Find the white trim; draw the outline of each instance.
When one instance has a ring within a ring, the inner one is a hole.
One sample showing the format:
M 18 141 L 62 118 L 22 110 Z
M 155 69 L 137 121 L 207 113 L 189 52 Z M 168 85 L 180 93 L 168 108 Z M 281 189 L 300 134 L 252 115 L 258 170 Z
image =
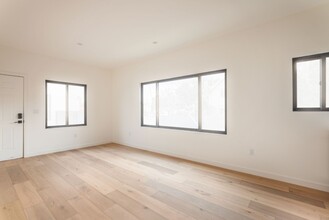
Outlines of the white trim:
M 111 143 L 110 141 L 104 141 L 102 142 L 98 142 L 81 144 L 77 145 L 57 147 L 52 147 L 51 149 L 38 151 L 25 152 L 25 158 L 30 157 L 42 155 L 54 153 L 66 151 L 83 148 L 95 146 L 101 145 L 105 145 Z
M 314 189 L 320 190 L 322 191 L 329 192 L 329 186 L 328 184 L 316 183 L 311 181 L 299 179 L 298 178 L 290 177 L 278 174 L 252 169 L 241 167 L 229 164 L 225 164 L 214 161 L 211 161 L 198 158 L 192 157 L 185 155 L 174 154 L 174 153 L 156 150 L 152 148 L 136 146 L 133 146 L 126 143 L 116 141 L 112 143 L 115 143 L 129 147 L 134 148 L 145 150 L 152 152 L 158 153 L 183 159 L 189 160 L 217 167 L 245 173 L 271 179 L 289 183 Z
M 8 71 L 0 70 L 0 74 L 3 75 L 11 76 L 18 77 L 24 77 L 28 74 L 26 74 L 15 72 Z

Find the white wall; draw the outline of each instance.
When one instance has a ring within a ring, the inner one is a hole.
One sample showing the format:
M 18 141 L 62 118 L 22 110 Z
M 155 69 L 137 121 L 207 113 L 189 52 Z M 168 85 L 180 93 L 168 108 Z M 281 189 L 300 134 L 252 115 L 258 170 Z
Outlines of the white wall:
M 292 112 L 292 58 L 295 57 L 329 51 L 329 5 L 251 29 L 242 31 L 197 44 L 151 58 L 147 58 L 137 63 L 116 70 L 112 76 L 112 99 L 114 108 L 112 112 L 113 132 L 113 141 L 119 143 L 181 157 L 290 182 L 329 191 L 329 112 Z M 228 135 L 223 135 L 174 130 L 140 127 L 140 83 L 148 81 L 220 69 L 228 70 Z M 255 151 L 253 156 L 249 154 L 251 148 Z
M 25 136 L 24 140 L 25 156 L 30 156 L 87 146 L 91 146 L 99 144 L 111 142 L 110 119 L 111 109 L 112 105 L 109 99 L 110 85 L 110 77 L 109 72 L 96 68 L 36 55 L 8 48 L 0 47 L 0 73 L 24 76 L 24 88 L 25 130 Z M 45 79 L 87 84 L 87 126 L 78 127 L 62 128 L 45 129 Z

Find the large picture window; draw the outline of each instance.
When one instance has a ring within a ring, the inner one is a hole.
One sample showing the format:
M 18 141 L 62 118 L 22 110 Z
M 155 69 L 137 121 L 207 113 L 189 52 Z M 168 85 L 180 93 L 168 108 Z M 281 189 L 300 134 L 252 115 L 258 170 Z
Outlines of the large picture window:
M 328 82 L 329 76 L 327 76 L 327 70 L 329 62 L 329 53 L 320 54 L 314 55 L 295 58 L 293 60 L 293 111 L 328 111 L 329 101 L 329 88 L 327 89 Z
M 226 134 L 226 70 L 220 70 L 203 73 L 180 77 L 149 82 L 141 83 L 141 97 L 142 101 L 141 112 L 141 125 L 151 127 L 168 128 L 218 133 Z
M 86 94 L 87 86 L 83 84 L 68 83 L 64 82 L 51 81 L 47 80 L 46 83 L 46 128 L 60 127 L 73 126 L 81 126 L 86 125 Z

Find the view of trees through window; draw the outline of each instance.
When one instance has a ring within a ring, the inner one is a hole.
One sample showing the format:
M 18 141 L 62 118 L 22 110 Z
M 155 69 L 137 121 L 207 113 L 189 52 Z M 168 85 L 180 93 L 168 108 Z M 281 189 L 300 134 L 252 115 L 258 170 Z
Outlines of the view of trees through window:
M 75 84 L 60 82 L 50 81 L 46 81 L 46 97 L 47 101 L 46 106 L 46 128 L 52 127 L 75 126 L 82 125 L 86 125 L 86 85 Z
M 216 71 L 175 78 L 156 81 L 146 83 L 142 83 L 142 126 L 147 126 L 167 128 L 173 128 L 200 131 L 222 133 L 226 133 L 226 70 Z

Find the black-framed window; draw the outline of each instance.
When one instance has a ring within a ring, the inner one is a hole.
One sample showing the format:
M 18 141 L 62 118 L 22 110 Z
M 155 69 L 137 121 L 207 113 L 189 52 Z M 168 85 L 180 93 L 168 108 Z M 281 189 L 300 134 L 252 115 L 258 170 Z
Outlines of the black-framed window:
M 329 53 L 323 53 L 319 54 L 301 57 L 293 58 L 293 111 L 329 111 L 329 87 L 327 90 L 326 85 L 329 85 L 329 75 L 327 78 L 327 67 L 329 64 Z
M 87 85 L 83 84 L 71 83 L 54 81 L 46 80 L 45 84 L 46 92 L 46 128 L 62 127 L 83 126 L 87 125 L 87 115 L 86 108 L 87 104 L 86 95 L 87 89 Z
M 141 83 L 141 126 L 163 128 L 167 128 L 187 130 L 203 132 L 220 133 L 227 134 L 226 105 L 227 100 L 226 83 L 226 69 L 196 74 L 173 78 Z

